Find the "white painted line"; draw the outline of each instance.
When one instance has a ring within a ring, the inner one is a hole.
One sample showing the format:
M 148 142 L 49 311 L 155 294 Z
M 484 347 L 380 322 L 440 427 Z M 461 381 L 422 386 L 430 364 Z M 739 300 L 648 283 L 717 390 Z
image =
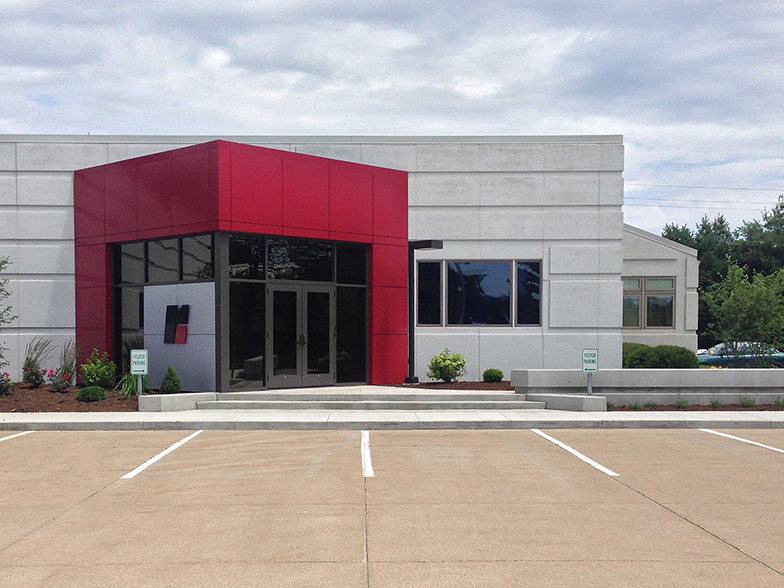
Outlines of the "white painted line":
M 556 439 L 548 435 L 537 429 L 531 429 L 531 431 L 540 436 L 555 444 L 578 458 L 588 464 L 609 476 L 618 476 L 620 475 L 589 458 L 576 450 Z
M 784 450 L 780 449 L 757 442 L 739 437 L 723 433 L 709 429 L 699 429 L 704 432 L 713 434 L 731 439 L 763 448 L 784 454 Z
M 361 447 L 362 465 L 364 477 L 374 477 L 374 473 L 372 465 L 369 443 L 369 431 L 362 431 L 361 436 Z
M 141 465 L 136 468 L 132 471 L 122 476 L 122 479 L 129 479 L 134 477 L 145 469 L 192 439 L 204 430 L 199 430 L 179 441 Z
M 0 438 L 0 442 L 15 438 L 35 432 L 36 431 L 27 431 L 25 432 L 24 432 L 12 435 L 2 438 Z

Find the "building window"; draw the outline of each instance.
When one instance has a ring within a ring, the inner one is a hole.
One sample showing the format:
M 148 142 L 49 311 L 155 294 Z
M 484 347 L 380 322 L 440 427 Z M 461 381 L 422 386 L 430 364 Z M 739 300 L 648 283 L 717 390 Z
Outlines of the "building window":
M 418 262 L 418 275 L 417 296 L 418 300 L 417 309 L 417 324 L 422 325 L 430 325 L 441 326 L 441 262 Z
M 623 297 L 623 328 L 674 328 L 675 277 L 623 277 L 624 292 Z
M 509 262 L 448 262 L 447 267 L 447 325 L 511 325 L 510 301 L 511 297 L 511 268 Z
M 541 262 L 517 262 L 517 325 L 524 326 L 537 326 L 541 325 Z

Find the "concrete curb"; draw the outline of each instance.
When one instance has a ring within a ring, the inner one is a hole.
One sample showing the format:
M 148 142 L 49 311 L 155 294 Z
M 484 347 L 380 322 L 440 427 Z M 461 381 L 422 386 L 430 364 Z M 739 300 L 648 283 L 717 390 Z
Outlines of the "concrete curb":
M 461 429 L 619 429 L 686 429 L 709 428 L 734 429 L 784 429 L 784 412 L 743 411 L 713 412 L 666 412 L 628 413 L 545 411 L 534 410 L 480 411 L 274 411 L 191 410 L 171 413 L 0 413 L 0 431 L 48 430 L 53 431 L 118 430 L 412 430 Z

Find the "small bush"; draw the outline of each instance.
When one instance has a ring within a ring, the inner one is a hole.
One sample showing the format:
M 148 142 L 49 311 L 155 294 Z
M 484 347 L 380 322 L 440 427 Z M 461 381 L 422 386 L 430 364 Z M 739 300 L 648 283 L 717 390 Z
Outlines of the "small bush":
M 659 405 L 657 403 L 653 402 L 647 402 L 643 404 L 644 409 L 645 408 L 655 408 Z
M 160 392 L 166 394 L 171 394 L 180 392 L 183 387 L 176 371 L 172 366 L 168 366 L 160 387 Z
M 2 372 L 0 375 L 0 396 L 4 396 L 9 395 L 13 386 L 10 378 L 10 374 L 6 372 Z
M 628 369 L 643 368 L 660 368 L 665 369 L 688 368 L 698 368 L 700 364 L 694 352 L 683 347 L 668 345 L 664 345 L 653 347 L 636 343 L 623 343 L 623 367 Z
M 138 383 L 137 376 L 127 373 L 119 380 L 119 381 L 114 390 L 124 397 L 136 396 L 138 391 Z M 148 384 L 146 376 L 142 376 L 142 389 L 143 393 L 149 392 L 151 390 Z
M 46 371 L 41 368 L 41 363 L 47 360 L 53 348 L 53 344 L 50 339 L 36 336 L 27 345 L 25 349 L 25 357 L 22 368 L 23 374 L 23 382 L 28 384 L 33 388 L 39 388 L 44 382 Z
M 606 407 L 608 410 L 615 407 L 617 405 L 613 402 L 606 402 Z
M 716 399 L 712 399 L 709 404 L 713 408 L 720 408 L 724 406 L 724 403 L 720 400 Z
M 632 403 L 628 405 L 628 409 L 633 411 L 637 411 L 641 409 L 642 408 L 640 404 L 636 403 Z
M 84 388 L 77 393 L 76 400 L 84 402 L 92 402 L 106 399 L 106 390 L 98 386 L 90 386 Z
M 748 408 L 755 406 L 756 402 L 757 401 L 753 398 L 748 396 L 745 396 L 740 399 L 739 404 L 741 407 Z
M 447 348 L 442 353 L 433 357 L 429 365 L 429 370 L 427 376 L 432 379 L 441 380 L 445 382 L 451 382 L 455 380 L 466 373 L 465 360 L 460 354 L 451 354 Z
M 774 404 L 776 406 L 784 406 L 784 398 L 783 398 L 780 396 L 778 396 L 774 401 L 773 405 Z
M 675 408 L 680 409 L 681 409 L 685 408 L 689 406 L 689 404 L 687 400 L 683 398 L 678 398 L 675 403 Z
M 60 393 L 65 393 L 68 387 L 69 387 L 72 376 L 69 374 L 62 374 L 62 368 L 58 368 L 55 370 L 50 370 L 47 376 L 51 387 L 52 391 Z
M 483 382 L 502 382 L 504 375 L 502 371 L 494 368 L 490 368 L 485 370 L 483 374 Z
M 105 389 L 114 387 L 116 375 L 116 367 L 114 362 L 109 360 L 108 352 L 104 352 L 100 357 L 97 347 L 92 353 L 90 358 L 86 363 L 81 365 L 82 377 L 83 382 L 88 386 L 98 386 Z

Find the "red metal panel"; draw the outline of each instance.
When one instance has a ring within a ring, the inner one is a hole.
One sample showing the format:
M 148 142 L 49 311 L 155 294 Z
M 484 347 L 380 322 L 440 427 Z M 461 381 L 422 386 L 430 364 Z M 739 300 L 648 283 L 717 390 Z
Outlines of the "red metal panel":
M 407 374 L 407 362 L 408 340 L 406 335 L 373 335 L 370 378 L 369 385 L 381 385 L 403 383 Z
M 74 233 L 75 239 L 99 236 L 104 236 L 105 222 L 104 183 L 105 166 L 81 170 L 74 172 Z
M 368 244 L 372 243 L 372 235 L 364 235 L 352 233 L 344 233 L 340 232 L 330 231 L 329 236 L 329 240 L 340 241 L 358 243 L 363 243 Z
M 311 229 L 293 228 L 283 228 L 283 235 L 290 237 L 293 237 L 307 239 L 315 239 L 328 240 L 330 239 L 330 235 L 329 231 Z
M 76 326 L 77 340 L 80 335 L 106 333 L 111 332 L 109 295 L 106 286 L 101 287 L 76 288 Z
M 171 157 L 167 154 L 140 159 L 137 171 L 137 226 L 139 231 L 164 227 L 171 227 L 172 222 L 171 181 Z
M 136 171 L 138 164 L 133 161 L 128 162 L 120 162 L 106 166 L 105 181 L 105 225 L 107 234 L 133 232 L 137 230 L 136 209 L 137 205 L 136 182 Z
M 282 223 L 285 228 L 299 228 L 329 231 L 329 169 L 325 160 L 301 155 L 282 153 L 282 192 L 283 196 L 282 217 Z
M 358 165 L 342 165 L 337 162 L 330 162 L 329 186 L 330 194 L 330 229 L 337 232 L 352 233 L 367 235 L 372 234 L 373 226 L 373 176 L 371 170 Z
M 215 222 L 222 218 L 226 218 L 228 221 L 229 216 L 221 217 L 221 206 L 220 191 L 221 185 L 220 158 L 220 154 L 223 149 L 220 143 L 215 142 L 209 152 L 210 201 L 210 221 Z
M 259 234 L 278 235 L 282 235 L 283 231 L 280 226 L 274 226 L 237 222 L 232 222 L 230 228 L 225 230 L 231 230 L 231 231 L 248 233 Z
M 373 286 L 389 286 L 406 288 L 408 283 L 408 247 L 373 244 L 371 247 L 371 274 Z
M 75 285 L 77 289 L 82 288 L 101 288 L 111 284 L 109 273 L 109 256 L 108 247 L 102 243 L 97 245 L 79 246 L 75 246 Z
M 376 168 L 373 172 L 374 204 L 374 234 L 378 235 L 407 238 L 408 232 L 408 181 L 406 172 Z
M 373 304 L 372 308 L 373 318 L 373 335 L 407 334 L 408 318 L 408 307 L 407 288 L 373 287 Z
M 258 148 L 244 148 L 240 145 L 232 145 L 231 154 L 231 218 L 236 221 L 281 226 L 283 216 L 282 183 L 282 166 L 280 153 Z
M 192 148 L 175 151 L 172 158 L 172 182 L 171 186 L 172 220 L 172 226 L 184 225 L 210 221 L 210 180 L 209 176 L 210 160 L 209 150 L 203 146 L 199 151 Z

